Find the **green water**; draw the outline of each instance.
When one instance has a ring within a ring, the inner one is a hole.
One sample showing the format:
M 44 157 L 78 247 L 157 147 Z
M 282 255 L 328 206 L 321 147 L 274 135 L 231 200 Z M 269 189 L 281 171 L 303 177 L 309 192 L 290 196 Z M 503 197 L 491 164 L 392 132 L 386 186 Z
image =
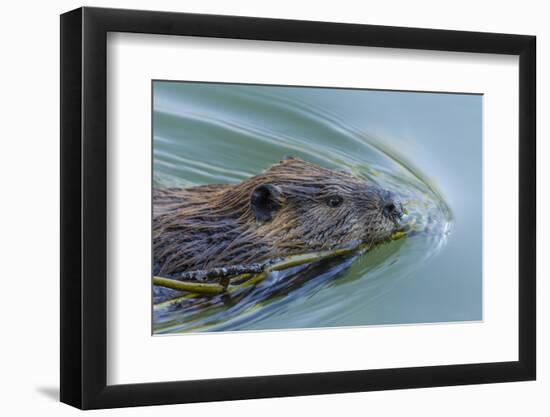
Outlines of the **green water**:
M 154 333 L 205 331 L 255 330 L 482 320 L 481 224 L 482 206 L 482 96 L 475 95 L 215 84 L 154 81 L 153 120 L 154 180 L 156 186 L 189 186 L 217 183 L 236 183 L 265 169 L 285 156 L 293 156 L 333 169 L 345 170 L 398 193 L 408 211 L 407 220 L 418 233 L 382 246 L 360 257 L 329 263 L 319 270 L 297 269 L 285 274 L 276 273 L 252 290 L 233 298 L 203 299 L 154 312 Z

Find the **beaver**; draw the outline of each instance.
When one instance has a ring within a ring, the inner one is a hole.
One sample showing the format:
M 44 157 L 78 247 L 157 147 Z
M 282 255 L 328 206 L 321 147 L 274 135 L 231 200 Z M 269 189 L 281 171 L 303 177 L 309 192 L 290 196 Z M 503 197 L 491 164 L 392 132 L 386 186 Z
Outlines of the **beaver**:
M 153 188 L 153 250 L 154 262 L 160 275 L 171 276 L 182 272 L 256 263 L 297 254 L 335 249 L 354 243 L 375 244 L 388 239 L 399 227 L 399 221 L 403 214 L 403 208 L 395 194 L 345 172 L 328 169 L 293 157 L 288 157 L 264 171 L 237 184 L 204 185 L 187 188 Z

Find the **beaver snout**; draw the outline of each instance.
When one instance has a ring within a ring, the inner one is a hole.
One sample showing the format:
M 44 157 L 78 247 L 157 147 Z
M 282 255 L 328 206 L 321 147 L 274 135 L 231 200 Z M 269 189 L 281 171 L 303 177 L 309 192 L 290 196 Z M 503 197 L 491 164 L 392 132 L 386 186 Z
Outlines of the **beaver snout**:
M 402 218 L 404 213 L 403 211 L 403 207 L 398 197 L 395 193 L 385 190 L 382 194 L 383 209 L 383 213 L 392 221 L 397 222 Z

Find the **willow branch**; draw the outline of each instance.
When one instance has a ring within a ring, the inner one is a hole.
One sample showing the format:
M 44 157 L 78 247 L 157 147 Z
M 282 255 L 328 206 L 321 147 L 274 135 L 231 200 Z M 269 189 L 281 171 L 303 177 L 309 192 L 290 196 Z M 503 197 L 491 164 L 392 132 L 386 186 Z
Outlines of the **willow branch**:
M 182 291 L 192 292 L 198 294 L 202 294 L 215 295 L 224 292 L 225 287 L 218 283 L 185 282 L 167 278 L 155 276 L 153 279 L 153 284 L 175 290 Z

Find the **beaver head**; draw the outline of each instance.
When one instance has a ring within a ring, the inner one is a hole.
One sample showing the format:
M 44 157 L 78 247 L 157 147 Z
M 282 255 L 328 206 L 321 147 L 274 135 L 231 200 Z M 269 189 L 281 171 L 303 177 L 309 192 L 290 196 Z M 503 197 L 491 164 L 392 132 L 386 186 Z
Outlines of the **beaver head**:
M 271 166 L 268 170 L 234 185 L 211 185 L 180 189 L 155 189 L 154 196 L 153 244 L 155 261 L 163 273 L 170 274 L 192 270 L 265 261 L 290 255 L 332 249 L 359 242 L 374 244 L 387 239 L 398 229 L 403 210 L 395 194 L 347 173 L 328 169 L 294 158 L 289 158 Z

